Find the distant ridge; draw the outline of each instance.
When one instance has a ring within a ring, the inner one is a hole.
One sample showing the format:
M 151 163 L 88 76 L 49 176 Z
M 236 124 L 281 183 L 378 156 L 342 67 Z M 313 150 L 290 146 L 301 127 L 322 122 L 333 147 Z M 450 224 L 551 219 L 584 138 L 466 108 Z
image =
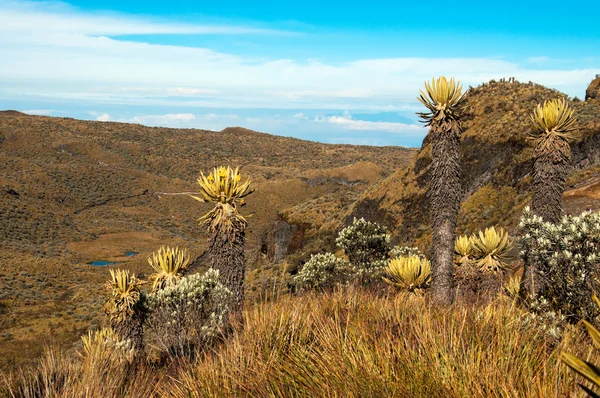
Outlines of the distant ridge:
M 29 116 L 28 114 L 15 110 L 0 110 L 0 114 L 4 115 L 19 116 Z

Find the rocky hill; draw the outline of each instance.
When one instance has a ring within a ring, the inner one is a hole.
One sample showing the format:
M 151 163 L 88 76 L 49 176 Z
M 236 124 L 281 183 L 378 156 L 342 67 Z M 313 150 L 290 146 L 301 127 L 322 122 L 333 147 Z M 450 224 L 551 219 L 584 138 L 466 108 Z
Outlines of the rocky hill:
M 459 233 L 470 233 L 485 226 L 498 225 L 514 230 L 524 206 L 529 202 L 532 166 L 532 142 L 527 138 L 531 130 L 529 115 L 536 105 L 544 100 L 567 96 L 559 92 L 533 83 L 520 83 L 516 81 L 492 81 L 470 90 L 467 99 L 468 111 L 463 125 L 464 133 L 462 138 L 463 198 L 459 219 Z M 341 205 L 345 199 L 333 196 L 322 198 L 287 209 L 282 213 L 285 220 L 310 232 L 309 236 L 331 236 L 355 217 L 361 217 L 386 225 L 393 234 L 393 243 L 416 244 L 426 251 L 430 245 L 430 230 L 425 192 L 431 159 L 431 146 L 426 139 L 410 166 L 396 172 L 366 189 L 355 203 Z M 569 102 L 576 111 L 580 127 L 577 141 L 572 144 L 572 169 L 565 197 L 565 211 L 573 213 L 588 209 L 600 209 L 600 101 L 593 96 L 584 102 L 574 99 Z M 314 215 L 327 208 L 328 219 L 323 219 Z M 590 86 L 589 93 L 598 83 L 598 77 Z M 324 244 L 329 240 L 323 239 L 316 247 Z

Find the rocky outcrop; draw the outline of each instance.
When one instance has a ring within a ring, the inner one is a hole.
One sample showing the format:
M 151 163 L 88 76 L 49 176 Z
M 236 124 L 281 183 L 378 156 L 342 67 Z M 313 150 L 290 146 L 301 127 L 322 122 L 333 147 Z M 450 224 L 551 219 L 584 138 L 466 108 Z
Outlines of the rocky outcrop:
M 264 231 L 260 239 L 260 252 L 259 256 L 268 262 L 273 263 L 278 263 L 284 260 L 287 255 L 291 254 L 301 248 L 303 243 L 305 227 L 292 224 L 280 218 L 271 223 Z
M 600 75 L 596 75 L 596 77 L 590 84 L 586 90 L 585 98 L 586 102 L 588 100 L 600 99 Z

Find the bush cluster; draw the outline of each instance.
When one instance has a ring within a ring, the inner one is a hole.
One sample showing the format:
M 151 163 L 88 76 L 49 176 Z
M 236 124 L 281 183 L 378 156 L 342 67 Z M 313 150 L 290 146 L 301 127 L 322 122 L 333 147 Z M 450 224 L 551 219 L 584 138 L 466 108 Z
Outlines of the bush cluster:
M 300 290 L 325 290 L 330 289 L 337 285 L 346 283 L 352 278 L 353 273 L 347 261 L 337 257 L 331 253 L 324 253 L 311 256 L 310 260 L 305 263 L 302 268 L 293 280 L 294 285 Z
M 148 303 L 150 314 L 148 321 L 150 336 L 154 343 L 161 351 L 173 356 L 193 354 L 195 350 L 204 345 L 209 344 L 219 335 L 227 319 L 230 291 L 219 282 L 219 271 L 210 268 L 204 275 L 194 274 L 182 278 L 175 285 L 166 287 L 153 293 L 148 296 Z
M 596 320 L 600 313 L 598 308 L 590 298 L 600 291 L 599 273 L 600 257 L 600 213 L 585 212 L 577 216 L 566 215 L 556 224 L 544 221 L 527 207 L 518 226 L 521 232 L 522 258 L 530 264 L 535 264 L 542 280 L 543 289 L 531 304 L 531 308 L 537 313 L 555 312 L 564 316 L 568 321 L 576 322 L 581 319 Z
M 341 230 L 336 240 L 337 246 L 344 250 L 355 272 L 358 279 L 367 284 L 372 281 L 380 279 L 384 268 L 388 260 L 390 236 L 386 228 L 376 223 L 367 221 L 363 218 L 358 219 L 354 217 L 353 224 Z

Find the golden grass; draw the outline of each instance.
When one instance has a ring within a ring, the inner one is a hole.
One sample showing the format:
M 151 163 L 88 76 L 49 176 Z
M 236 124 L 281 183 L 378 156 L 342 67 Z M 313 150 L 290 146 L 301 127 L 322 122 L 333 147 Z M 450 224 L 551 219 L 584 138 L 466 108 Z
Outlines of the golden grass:
M 482 307 L 460 303 L 448 309 L 432 308 L 421 298 L 402 295 L 385 297 L 360 290 L 349 289 L 326 294 L 286 297 L 252 306 L 245 313 L 244 323 L 221 345 L 192 363 L 179 363 L 168 371 L 143 365 L 129 372 L 108 370 L 95 376 L 103 380 L 102 390 L 95 388 L 100 384 L 89 372 L 99 372 L 98 368 L 82 363 L 63 363 L 80 380 L 89 380 L 92 386 L 89 394 L 80 381 L 64 389 L 59 381 L 55 385 L 64 395 L 47 396 L 112 396 L 117 390 L 121 396 L 174 397 L 387 397 L 431 396 L 458 397 L 565 397 L 581 394 L 575 378 L 558 359 L 558 353 L 563 350 L 583 356 L 589 355 L 591 346 L 581 331 L 569 330 L 559 344 L 552 345 L 535 322 L 526 320 L 526 314 L 502 297 Z M 14 389 L 19 380 L 45 380 L 49 371 L 39 367 L 36 379 L 22 375 L 7 385 Z

